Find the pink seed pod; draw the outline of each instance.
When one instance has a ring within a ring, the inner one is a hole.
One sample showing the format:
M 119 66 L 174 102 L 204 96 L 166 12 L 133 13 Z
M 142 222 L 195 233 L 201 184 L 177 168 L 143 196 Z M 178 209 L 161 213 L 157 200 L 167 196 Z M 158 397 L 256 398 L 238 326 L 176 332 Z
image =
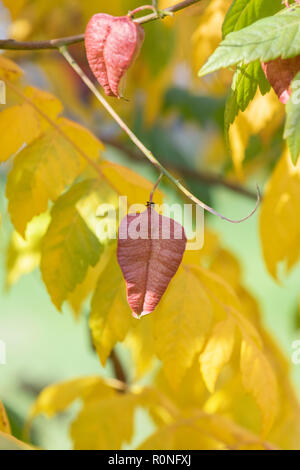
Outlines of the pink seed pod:
M 184 253 L 187 241 L 183 227 L 174 220 L 158 214 L 151 205 L 142 214 L 130 214 L 124 217 L 120 224 L 118 238 L 117 258 L 127 285 L 127 298 L 134 317 L 139 318 L 153 312 L 179 267 Z
M 289 59 L 283 59 L 279 58 L 268 62 L 262 62 L 262 68 L 264 72 L 267 79 L 273 88 L 282 103 L 286 104 L 290 98 L 291 92 L 291 83 L 296 75 L 300 70 L 300 55 Z
M 130 16 L 114 17 L 107 14 L 100 13 L 93 16 L 87 26 L 85 34 L 85 45 L 88 62 L 92 71 L 100 84 L 104 89 L 106 95 L 120 98 L 119 87 L 120 82 L 136 58 L 140 51 L 144 39 L 145 33 L 143 27 L 139 24 L 135 23 Z

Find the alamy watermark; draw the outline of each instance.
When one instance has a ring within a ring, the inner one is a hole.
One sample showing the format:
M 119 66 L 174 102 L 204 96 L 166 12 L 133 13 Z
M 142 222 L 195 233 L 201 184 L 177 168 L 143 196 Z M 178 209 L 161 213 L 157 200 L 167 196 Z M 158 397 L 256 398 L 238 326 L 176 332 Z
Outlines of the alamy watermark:
M 6 86 L 4 81 L 0 80 L 0 105 L 5 105 L 6 103 Z
M 291 358 L 294 365 L 299 365 L 300 363 L 300 339 L 298 340 L 294 340 L 292 344 L 292 350 L 293 350 Z
M 119 209 L 117 210 L 115 205 L 109 204 L 100 204 L 96 212 L 97 219 L 96 230 L 96 234 L 100 240 L 111 239 L 116 239 L 118 230 L 116 229 L 120 224 L 119 237 L 124 239 L 129 238 L 133 240 L 142 239 L 181 239 L 183 234 L 181 225 L 183 226 L 187 240 L 186 250 L 199 250 L 203 247 L 204 241 L 204 210 L 199 206 L 191 204 L 169 204 L 153 205 L 148 218 L 145 205 L 141 204 L 135 204 L 128 207 L 126 196 L 119 196 Z M 128 214 L 128 226 L 120 225 L 122 220 Z
M 0 365 L 6 365 L 6 343 L 4 341 L 0 340 Z

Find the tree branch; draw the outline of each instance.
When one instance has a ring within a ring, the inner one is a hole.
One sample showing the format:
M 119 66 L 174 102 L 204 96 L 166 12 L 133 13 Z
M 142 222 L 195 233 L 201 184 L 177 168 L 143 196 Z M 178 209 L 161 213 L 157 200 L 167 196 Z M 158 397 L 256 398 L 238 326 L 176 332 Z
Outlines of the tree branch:
M 22 41 L 16 41 L 12 39 L 0 39 L 0 49 L 13 50 L 49 50 L 58 49 L 63 46 L 69 46 L 84 41 L 84 34 L 80 34 L 78 35 L 72 36 L 55 39 L 39 41 L 32 41 L 28 42 Z M 139 18 L 135 19 L 134 21 L 140 24 L 147 23 L 164 17 L 177 12 L 195 4 L 200 2 L 202 0 L 186 0 L 160 11 L 158 16 L 155 12 Z
M 123 384 L 127 384 L 128 382 L 127 376 L 119 359 L 116 353 L 115 349 L 113 349 L 110 355 L 110 358 L 112 362 L 114 369 L 116 379 L 123 383 Z
M 226 217 L 197 198 L 177 179 L 161 164 L 153 154 L 134 133 L 122 119 L 99 91 L 91 80 L 87 76 L 68 51 L 67 47 L 63 46 L 59 50 L 66 60 L 98 100 L 118 125 L 127 135 L 130 139 L 143 154 L 152 164 L 157 169 L 159 173 L 163 173 L 183 194 L 195 204 L 214 215 L 215 215 L 228 222 L 235 224 L 241 223 L 249 219 L 256 211 L 259 206 L 261 198 L 259 188 L 257 185 L 257 197 L 254 209 L 246 216 L 237 220 Z
M 237 183 L 225 179 L 211 172 L 196 170 L 173 164 L 165 163 L 167 169 L 183 176 L 183 177 L 191 179 L 196 182 L 202 183 L 206 185 L 223 187 L 236 193 L 247 197 L 256 201 L 257 194 L 253 191 L 244 187 Z M 106 138 L 100 135 L 100 140 L 105 144 L 115 148 L 126 154 L 127 157 L 134 161 L 142 161 L 144 160 L 141 153 L 131 148 L 127 145 L 122 143 L 115 139 Z

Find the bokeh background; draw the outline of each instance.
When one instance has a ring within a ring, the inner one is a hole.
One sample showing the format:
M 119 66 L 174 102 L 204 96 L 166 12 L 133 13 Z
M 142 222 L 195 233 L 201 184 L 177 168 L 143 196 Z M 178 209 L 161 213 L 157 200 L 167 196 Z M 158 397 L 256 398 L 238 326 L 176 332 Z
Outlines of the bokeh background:
M 225 98 L 228 91 L 229 77 L 219 74 L 207 81 L 198 79 L 195 71 L 213 44 L 214 38 L 203 44 L 202 56 L 198 58 L 191 45 L 191 33 L 196 35 L 204 3 L 182 14 L 181 21 L 169 20 L 146 25 L 146 33 L 151 30 L 151 40 L 146 40 L 143 50 L 143 58 L 139 59 L 134 70 L 129 74 L 126 95 L 131 102 L 117 103 L 117 109 L 160 160 L 176 172 L 196 195 L 219 211 L 233 218 L 241 217 L 253 208 L 254 199 L 217 184 L 207 183 L 203 171 L 218 177 L 229 176 L 233 182 L 255 191 L 255 181 L 263 187 L 281 151 L 277 133 L 269 144 L 267 164 L 262 162 L 266 150 L 263 143 L 254 138 L 249 144 L 245 164 L 245 173 L 242 181 L 235 176 L 232 163 L 223 141 L 222 130 Z M 113 376 L 113 368 L 109 361 L 105 369 L 101 367 L 97 356 L 92 348 L 88 327 L 88 306 L 77 320 L 66 305 L 62 314 L 58 313 L 50 300 L 37 268 L 8 287 L 6 269 L 8 246 L 12 231 L 6 206 L 5 184 L 9 164 L 0 167 L 0 211 L 3 219 L 0 240 L 0 339 L 6 343 L 7 365 L 0 365 L 0 395 L 8 411 L 14 435 L 21 438 L 23 425 L 31 405 L 42 388 L 51 383 L 78 376 L 97 374 Z M 244 283 L 258 300 L 263 316 L 263 322 L 278 342 L 287 357 L 291 362 L 293 340 L 300 339 L 299 292 L 300 266 L 280 284 L 271 279 L 264 264 L 258 232 L 258 213 L 244 224 L 233 225 L 206 214 L 205 224 L 217 232 L 225 247 L 237 256 L 242 266 Z M 153 170 L 128 143 L 56 52 L 16 52 L 7 54 L 25 70 L 28 83 L 56 94 L 63 102 L 66 109 L 65 114 L 92 129 L 106 144 L 105 158 L 125 164 L 152 180 L 156 177 Z M 99 11 L 122 14 L 142 3 L 135 1 L 97 1 L 81 2 L 77 0 L 28 1 L 16 2 L 16 11 L 9 11 L 0 0 L 0 38 L 11 37 L 24 40 L 49 38 L 82 33 L 90 15 Z M 72 447 L 66 432 L 77 407 L 76 403 L 71 409 L 52 420 L 38 418 L 34 423 L 33 434 L 35 443 L 42 447 L 61 449 Z M 134 440 L 129 447 L 134 447 L 148 435 L 154 426 L 141 410 L 136 417 L 136 431 Z M 130 376 L 132 368 L 130 354 L 123 346 L 118 345 L 121 361 Z M 83 47 L 79 45 L 71 48 L 79 63 L 87 70 Z M 300 365 L 291 365 L 293 382 L 300 395 Z M 170 201 L 179 200 L 175 190 L 165 183 L 163 187 Z M 165 1 L 161 7 L 177 2 Z

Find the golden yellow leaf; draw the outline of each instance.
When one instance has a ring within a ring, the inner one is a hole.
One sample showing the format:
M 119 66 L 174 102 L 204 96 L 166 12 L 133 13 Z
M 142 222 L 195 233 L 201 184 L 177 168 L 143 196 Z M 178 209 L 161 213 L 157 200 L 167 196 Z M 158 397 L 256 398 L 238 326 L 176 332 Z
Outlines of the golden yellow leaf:
M 274 279 L 278 279 L 278 274 L 277 270 L 279 262 L 285 262 L 287 272 L 289 272 L 298 261 L 300 254 L 300 247 L 299 243 L 300 235 L 300 162 L 295 167 L 291 160 L 288 150 L 285 150 L 271 176 L 266 189 L 262 205 L 260 216 L 260 234 L 264 257 L 268 270 Z
M 185 372 L 191 365 L 195 355 L 201 351 L 211 322 L 212 310 L 211 304 L 205 291 L 195 275 L 187 268 L 181 267 L 172 281 L 169 286 L 157 309 L 154 313 L 154 332 L 156 353 L 163 363 L 164 372 L 170 383 L 174 388 L 178 388 Z
M 199 266 L 194 265 L 189 267 L 195 274 L 201 282 L 204 289 L 209 297 L 214 309 L 214 315 L 215 319 L 222 320 L 227 317 L 228 313 L 232 316 L 235 322 L 242 334 L 250 336 L 260 347 L 262 343 L 261 338 L 257 330 L 248 319 L 244 312 L 240 301 L 234 289 L 215 273 L 209 270 L 204 269 Z
M 94 188 L 95 184 L 95 180 L 85 180 L 83 182 L 73 185 L 70 190 L 61 196 L 56 202 L 51 211 L 51 222 L 43 239 L 40 264 L 42 277 L 55 306 L 60 310 L 63 302 L 67 299 L 69 293 L 73 291 L 77 285 L 82 283 L 86 276 L 87 272 L 89 266 L 96 266 L 103 248 L 98 239 L 91 231 L 77 210 L 76 205 L 81 198 Z
M 239 329 L 242 336 L 241 357 L 241 372 L 245 389 L 253 395 L 262 413 L 262 428 L 264 433 L 268 432 L 272 425 L 276 415 L 278 402 L 277 384 L 275 374 L 265 354 L 262 350 L 262 344 L 261 337 L 256 329 L 243 313 L 242 306 L 237 304 L 229 287 L 214 274 L 197 267 L 198 268 L 190 267 L 202 281 L 210 296 L 210 298 L 214 297 L 226 312 L 231 315 L 232 321 Z M 233 345 L 230 346 L 228 353 L 232 350 Z
M 27 86 L 24 91 L 24 94 L 37 108 L 45 113 L 50 120 L 55 120 L 59 114 L 63 111 L 63 105 L 60 100 L 50 93 L 44 90 L 41 90 L 35 87 Z M 36 116 L 39 120 L 40 129 L 40 133 L 47 129 L 50 125 L 45 118 L 38 113 L 29 103 L 23 103 L 31 107 L 36 114 Z M 23 119 L 26 119 L 26 113 L 23 117 Z
M 18 78 L 23 75 L 23 70 L 15 63 L 11 60 L 5 57 L 1 56 L 0 57 L 0 78 L 3 79 L 7 80 L 12 81 Z
M 161 427 L 140 446 L 140 450 L 154 450 L 158 449 L 169 450 L 193 449 L 197 450 L 218 449 L 244 449 L 248 448 L 259 449 L 276 449 L 276 446 L 271 443 L 265 441 L 259 436 L 229 419 L 217 414 L 210 414 L 197 410 L 193 410 L 190 415 L 182 416 L 178 416 L 171 424 Z
M 10 434 L 11 432 L 10 425 L 5 409 L 3 404 L 0 399 L 0 432 L 2 432 Z
M 109 244 L 111 240 L 115 240 L 117 236 L 118 220 L 120 216 L 119 209 L 119 198 L 117 193 L 109 184 L 103 175 L 100 184 L 96 182 L 94 190 L 93 190 L 79 201 L 77 207 L 79 212 L 86 222 L 89 227 L 103 245 Z
M 278 128 L 282 121 L 284 116 L 284 108 L 278 99 L 277 96 L 273 90 L 272 90 L 263 97 L 258 90 L 254 99 L 243 113 L 241 111 L 229 129 L 229 140 L 233 161 L 236 171 L 239 176 L 242 176 L 242 163 L 244 159 L 246 149 L 251 135 L 261 134 L 262 139 L 267 141 L 269 136 Z
M 49 417 L 53 417 L 56 414 L 66 409 L 77 399 L 88 400 L 92 400 L 96 397 L 100 400 L 114 395 L 115 391 L 99 376 L 92 377 L 85 377 L 73 379 L 48 386 L 40 394 L 32 407 L 30 414 L 30 420 L 41 413 Z
M 137 323 L 136 321 L 126 338 L 125 343 L 130 349 L 135 367 L 136 379 L 138 379 L 151 369 L 154 363 L 155 355 L 155 351 L 153 333 L 153 317 L 150 315 L 142 318 Z
M 198 71 L 214 51 L 222 39 L 222 26 L 226 13 L 232 2 L 231 0 L 212 0 L 201 16 L 199 25 L 192 38 L 194 49 L 194 67 L 196 71 Z
M 71 184 L 87 163 L 70 142 L 54 128 L 49 128 L 46 132 L 18 153 L 14 161 L 14 165 L 8 177 L 7 188 L 7 195 L 9 202 L 9 210 L 13 224 L 18 232 L 23 236 L 28 222 L 35 216 L 47 210 L 49 199 L 55 201 L 67 186 Z M 88 149 L 90 158 L 98 158 L 102 145 L 90 132 L 77 124 L 65 119 L 59 119 L 58 123 L 63 133 L 73 137 L 76 144 L 80 144 Z
M 270 431 L 276 417 L 278 410 L 278 388 L 275 375 L 268 361 L 263 353 L 254 342 L 252 339 L 244 336 L 241 347 L 241 371 L 244 388 L 253 395 L 260 409 L 262 417 L 262 434 L 265 435 Z
M 34 218 L 27 226 L 25 237 L 25 241 L 15 230 L 13 233 L 10 240 L 6 256 L 6 287 L 8 288 L 18 281 L 22 275 L 29 273 L 39 266 L 40 260 L 41 241 L 46 231 L 50 221 L 50 216 L 47 212 Z
M 0 432 L 0 450 L 14 450 L 12 451 L 19 450 L 35 450 L 35 448 L 19 440 L 8 434 L 1 431 Z
M 102 255 L 100 260 L 95 267 L 89 266 L 87 273 L 82 283 L 78 284 L 72 292 L 68 296 L 68 301 L 76 318 L 80 317 L 79 316 L 84 302 L 88 296 L 94 289 L 97 283 L 97 281 L 103 268 L 102 265 Z
M 105 177 L 118 194 L 127 196 L 128 200 L 128 205 L 137 204 L 145 205 L 149 199 L 149 195 L 153 188 L 153 183 L 148 180 L 134 171 L 124 166 L 115 163 L 107 162 L 101 162 L 101 169 Z M 155 202 L 162 205 L 163 195 L 160 190 L 155 192 Z
M 238 261 L 232 253 L 225 249 L 220 248 L 217 253 L 210 266 L 210 270 L 216 273 L 221 278 L 226 279 L 226 282 L 235 288 L 239 285 L 241 277 L 241 269 L 240 265 Z
M 86 401 L 80 413 L 71 426 L 71 435 L 74 445 L 74 450 L 116 450 L 121 448 L 123 443 L 129 443 L 133 434 L 133 425 L 134 409 L 136 405 L 136 397 L 131 394 L 124 394 L 118 393 L 113 396 L 91 401 Z
M 208 395 L 208 390 L 204 383 L 202 375 L 199 370 L 199 357 L 195 356 L 192 366 L 188 368 L 180 385 L 176 390 L 172 388 L 162 369 L 159 370 L 155 378 L 155 388 L 160 391 L 176 404 L 180 411 L 186 414 L 186 412 L 196 408 L 198 409 L 202 407 L 206 400 Z M 170 421 L 170 420 L 162 422 L 167 425 Z
M 4 110 L 0 114 L 1 151 L 0 156 L 0 162 L 6 161 L 10 157 L 16 153 L 25 144 L 29 144 L 40 135 L 49 125 L 45 119 L 28 103 L 24 102 L 23 104 L 13 106 Z M 24 93 L 35 105 L 52 119 L 56 119 L 57 115 L 62 111 L 62 105 L 59 100 L 49 93 L 32 87 L 27 87 Z
M 14 19 L 15 19 L 21 11 L 25 5 L 27 1 L 28 0 L 3 0 L 3 4 L 8 8 L 11 14 L 13 20 Z
M 130 309 L 128 305 L 126 297 L 125 284 L 120 267 L 117 262 L 115 246 L 111 252 L 111 256 L 105 268 L 100 276 L 92 299 L 90 319 L 90 326 L 94 344 L 102 364 L 104 365 L 111 351 L 117 342 L 124 339 L 133 320 Z
M 230 359 L 233 350 L 235 339 L 235 324 L 231 316 L 228 316 L 227 319 L 216 324 L 208 341 L 203 352 L 200 356 L 201 373 L 209 391 L 213 393 L 217 379 L 222 368 Z
M 78 147 L 92 160 L 96 161 L 100 160 L 101 154 L 105 148 L 101 140 L 96 137 L 90 130 L 74 121 L 72 121 L 66 118 L 61 118 L 59 122 L 61 128 L 65 135 Z M 83 170 L 86 165 L 86 161 L 81 157 L 80 159 L 81 167 Z
M 215 450 L 223 448 L 218 445 L 217 441 L 211 438 L 193 425 L 194 423 L 189 420 L 183 420 L 170 425 L 159 428 L 157 432 L 150 436 L 139 448 L 139 450 L 184 450 L 182 449 L 191 450 Z

